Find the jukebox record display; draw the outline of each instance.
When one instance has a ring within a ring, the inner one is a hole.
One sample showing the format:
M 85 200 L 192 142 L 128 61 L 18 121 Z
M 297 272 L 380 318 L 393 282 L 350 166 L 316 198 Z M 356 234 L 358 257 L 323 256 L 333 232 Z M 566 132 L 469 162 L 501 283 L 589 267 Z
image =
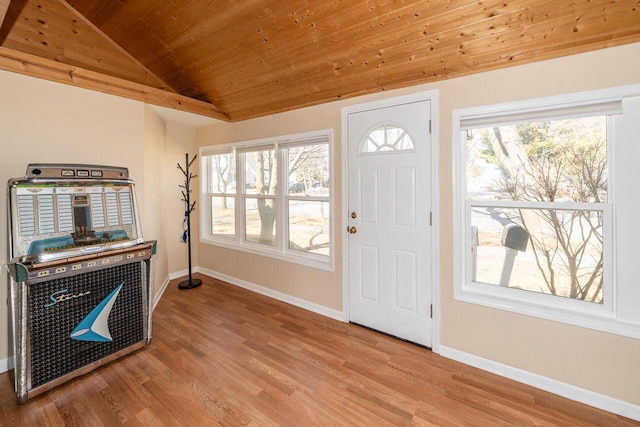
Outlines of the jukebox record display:
M 82 252 L 87 252 L 126 247 L 142 242 L 136 211 L 133 181 L 114 179 L 109 180 L 102 178 L 106 173 L 101 171 L 100 178 L 89 178 L 82 169 L 68 176 L 70 168 L 51 171 L 55 177 L 46 178 L 42 174 L 49 169 L 30 167 L 41 173 L 30 179 L 17 179 L 10 181 L 10 187 L 12 205 L 11 214 L 15 225 L 12 230 L 13 250 L 16 255 L 22 256 L 24 260 L 34 262 L 55 260 Z
M 25 176 L 8 181 L 9 228 L 9 261 L 7 265 L 10 272 L 9 313 L 11 343 L 10 350 L 16 365 L 11 372 L 18 402 L 22 403 L 51 388 L 147 345 L 151 338 L 151 287 L 156 243 L 142 238 L 136 202 L 134 181 L 130 180 L 127 168 L 107 166 L 62 164 L 29 164 Z

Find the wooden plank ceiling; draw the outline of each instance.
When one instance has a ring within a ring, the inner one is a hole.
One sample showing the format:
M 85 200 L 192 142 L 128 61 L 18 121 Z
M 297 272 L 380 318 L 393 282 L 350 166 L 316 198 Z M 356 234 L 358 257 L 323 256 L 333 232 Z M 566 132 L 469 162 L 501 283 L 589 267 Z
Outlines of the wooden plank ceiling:
M 0 19 L 7 8 L 0 30 L 0 68 L 51 79 L 222 119 L 236 121 L 364 94 L 640 41 L 640 0 L 320 0 L 168 1 L 142 0 L 114 1 L 92 0 L 0 0 Z

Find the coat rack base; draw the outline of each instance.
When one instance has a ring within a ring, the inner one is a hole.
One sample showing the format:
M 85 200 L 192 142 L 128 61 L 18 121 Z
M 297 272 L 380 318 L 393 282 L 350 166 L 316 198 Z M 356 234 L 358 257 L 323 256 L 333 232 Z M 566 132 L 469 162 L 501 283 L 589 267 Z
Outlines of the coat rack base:
M 186 280 L 179 283 L 179 285 L 178 285 L 180 289 L 191 289 L 199 286 L 202 284 L 202 280 L 198 279 L 189 279 L 191 280 Z

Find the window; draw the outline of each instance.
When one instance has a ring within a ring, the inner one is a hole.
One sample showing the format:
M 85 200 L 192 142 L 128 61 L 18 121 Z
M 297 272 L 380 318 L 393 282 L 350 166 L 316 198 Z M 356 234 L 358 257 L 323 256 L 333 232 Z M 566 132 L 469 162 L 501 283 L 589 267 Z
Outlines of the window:
M 206 234 L 230 238 L 235 238 L 235 205 L 236 183 L 236 154 L 234 150 L 230 150 L 216 154 L 212 154 L 206 158 L 206 165 L 205 176 L 207 176 L 206 185 L 209 201 L 207 208 L 211 221 Z
M 268 148 L 261 148 L 244 152 L 241 156 L 243 159 L 245 174 L 243 197 L 244 219 L 244 240 L 264 244 L 275 245 L 276 218 L 277 210 L 276 202 L 278 178 L 277 173 L 276 148 L 273 146 Z
M 359 154 L 365 154 L 385 152 L 408 151 L 413 151 L 415 148 L 413 140 L 405 129 L 399 125 L 392 123 L 385 123 L 376 127 L 368 133 L 361 143 L 359 149 Z
M 604 265 L 610 256 L 604 245 L 605 221 L 611 221 L 607 199 L 607 115 L 601 115 L 558 120 L 552 119 L 530 122 L 466 128 L 467 187 L 468 213 L 474 235 L 472 258 L 472 281 L 603 304 L 605 287 Z
M 258 253 L 321 268 L 331 268 L 330 173 L 330 131 L 284 136 L 271 140 L 249 141 L 231 145 L 203 147 L 201 151 L 203 177 L 203 196 L 205 208 L 202 212 L 202 239 L 209 243 Z
M 624 158 L 640 151 L 632 144 L 633 110 L 640 102 L 638 98 L 626 99 L 594 93 L 520 103 L 454 111 L 455 208 L 456 212 L 454 250 L 463 256 L 456 260 L 454 286 L 456 299 L 579 325 L 620 332 L 620 321 L 640 324 L 640 315 L 630 315 L 632 308 L 622 295 L 640 295 L 634 283 L 618 280 L 630 271 L 630 266 L 621 264 L 617 255 L 635 247 L 634 239 L 622 231 L 619 210 L 637 195 L 628 192 L 628 186 L 619 184 L 633 169 L 632 162 Z M 640 328 L 629 326 L 623 334 L 640 335 Z
M 285 150 L 285 157 L 287 161 L 287 174 L 288 180 L 286 201 L 288 225 L 288 249 L 293 250 L 330 256 L 329 187 L 330 180 L 329 173 L 329 144 L 313 144 L 301 146 L 291 146 Z

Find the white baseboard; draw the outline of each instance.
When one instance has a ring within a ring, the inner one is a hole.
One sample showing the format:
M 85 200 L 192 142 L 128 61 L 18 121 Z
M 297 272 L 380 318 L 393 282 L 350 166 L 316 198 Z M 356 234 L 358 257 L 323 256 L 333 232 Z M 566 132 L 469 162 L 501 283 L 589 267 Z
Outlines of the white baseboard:
M 165 278 L 165 279 L 154 297 L 152 304 L 151 311 L 154 311 L 163 294 L 170 282 L 172 280 L 170 275 Z
M 8 370 L 13 368 L 13 357 L 9 357 L 4 359 L 0 359 L 0 373 L 3 373 L 8 371 Z
M 331 309 L 278 291 L 238 279 L 234 277 L 203 268 L 197 268 L 198 272 L 207 276 L 218 279 L 245 289 L 282 301 L 295 306 L 342 322 L 344 321 L 342 312 L 337 310 Z
M 640 406 L 636 405 L 556 380 L 506 365 L 441 345 L 439 355 L 519 382 L 559 395 L 572 400 L 629 418 L 640 421 Z
M 183 277 L 184 276 L 188 276 L 188 269 L 185 269 L 180 271 L 172 273 L 169 274 L 169 280 L 172 280 Z M 198 268 L 196 267 L 194 268 L 192 268 L 192 273 L 198 271 Z

